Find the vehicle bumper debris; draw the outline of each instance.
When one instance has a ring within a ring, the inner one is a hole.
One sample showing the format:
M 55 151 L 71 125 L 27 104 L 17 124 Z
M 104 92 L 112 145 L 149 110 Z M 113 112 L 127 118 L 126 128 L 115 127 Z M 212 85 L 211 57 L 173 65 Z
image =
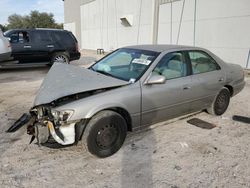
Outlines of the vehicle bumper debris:
M 193 118 L 187 121 L 188 123 L 204 129 L 212 129 L 216 127 L 216 125 L 210 123 L 197 118 Z
M 50 106 L 40 106 L 31 109 L 29 114 L 27 113 L 23 114 L 6 132 L 14 132 L 16 131 L 25 125 L 27 126 L 27 133 L 32 136 L 30 143 L 32 143 L 36 137 L 38 145 L 44 144 L 52 140 L 53 140 L 62 145 L 69 145 L 74 143 L 78 141 L 79 137 L 75 138 L 79 133 L 76 134 L 76 130 L 75 126 L 79 121 L 67 121 L 70 114 L 65 113 L 67 112 L 61 113 L 59 112 L 54 114 Z
M 31 118 L 33 117 L 29 114 L 25 113 L 9 128 L 6 132 L 10 132 L 9 133 L 17 131 L 19 129 L 29 122 L 33 120 L 34 122 L 34 118 Z
M 235 121 L 237 121 L 245 123 L 250 124 L 250 117 L 241 116 L 237 115 L 235 115 L 231 118 Z

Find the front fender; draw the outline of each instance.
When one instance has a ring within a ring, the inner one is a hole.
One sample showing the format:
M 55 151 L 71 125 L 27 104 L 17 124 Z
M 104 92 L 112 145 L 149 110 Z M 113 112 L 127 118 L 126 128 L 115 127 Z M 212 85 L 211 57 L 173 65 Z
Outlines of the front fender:
M 139 84 L 135 84 L 123 87 L 113 90 L 102 93 L 77 100 L 61 106 L 55 108 L 53 109 L 58 111 L 67 110 L 74 110 L 74 114 L 70 117 L 69 121 L 72 121 L 84 119 L 88 119 L 100 111 L 107 109 L 114 108 L 121 108 L 125 110 L 131 115 L 140 113 L 140 101 L 141 103 L 140 96 L 141 98 L 140 92 L 140 88 Z
M 89 119 L 95 115 L 97 113 L 101 111 L 106 109 L 117 108 L 121 108 L 127 111 L 128 111 L 127 107 L 124 105 L 120 103 L 109 103 L 108 104 L 92 105 L 91 107 L 89 106 L 87 107 L 86 105 L 85 107 L 80 109 L 75 109 L 78 107 L 73 108 L 67 105 L 65 106 L 59 107 L 61 108 L 57 108 L 54 110 L 58 110 L 58 111 L 70 109 L 74 110 L 74 114 L 72 116 L 69 120 L 70 121 L 74 121 L 82 119 Z
M 125 105 L 118 103 L 110 103 L 112 104 L 108 103 L 110 104 L 105 104 L 98 106 L 93 107 L 95 108 L 90 109 L 90 111 L 84 116 L 85 115 L 83 114 L 82 114 L 79 116 L 84 115 L 81 117 L 85 116 L 84 117 L 84 119 L 88 119 L 92 117 L 99 112 L 104 110 L 106 109 L 117 108 L 121 108 L 127 111 L 128 111 L 126 107 L 125 106 Z

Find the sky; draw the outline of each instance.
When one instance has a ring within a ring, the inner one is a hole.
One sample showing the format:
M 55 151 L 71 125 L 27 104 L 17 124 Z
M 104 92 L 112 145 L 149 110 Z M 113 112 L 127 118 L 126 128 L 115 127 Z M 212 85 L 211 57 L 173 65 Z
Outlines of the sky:
M 14 14 L 27 15 L 33 10 L 37 10 L 41 12 L 53 13 L 55 18 L 56 22 L 61 23 L 65 22 L 64 21 L 64 14 L 63 1 L 61 0 L 0 0 L 0 24 L 7 24 L 7 20 L 9 15 Z

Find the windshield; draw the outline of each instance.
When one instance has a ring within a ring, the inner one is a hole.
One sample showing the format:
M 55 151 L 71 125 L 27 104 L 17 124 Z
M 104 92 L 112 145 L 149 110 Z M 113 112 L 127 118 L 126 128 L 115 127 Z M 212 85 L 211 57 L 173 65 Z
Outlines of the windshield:
M 97 72 L 120 79 L 127 81 L 131 81 L 134 82 L 138 80 L 151 64 L 156 58 L 159 54 L 160 53 L 150 51 L 133 49 L 129 49 L 123 48 L 125 49 L 120 49 L 105 57 L 92 66 L 91 69 Z
M 11 34 L 12 30 L 9 30 L 3 33 L 4 36 L 8 36 L 10 32 Z

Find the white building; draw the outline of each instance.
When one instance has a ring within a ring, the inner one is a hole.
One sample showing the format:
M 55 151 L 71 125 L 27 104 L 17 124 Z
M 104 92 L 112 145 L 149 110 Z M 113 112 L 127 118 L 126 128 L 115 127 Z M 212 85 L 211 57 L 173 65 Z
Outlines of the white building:
M 250 68 L 249 52 L 250 50 L 250 0 L 64 0 L 65 16 L 64 28 L 71 31 L 77 36 L 81 49 L 92 49 L 103 48 L 106 52 L 122 46 L 140 44 L 173 44 L 192 45 L 207 48 L 219 56 L 226 61 L 239 64 L 246 68 L 248 62 L 248 68 Z

